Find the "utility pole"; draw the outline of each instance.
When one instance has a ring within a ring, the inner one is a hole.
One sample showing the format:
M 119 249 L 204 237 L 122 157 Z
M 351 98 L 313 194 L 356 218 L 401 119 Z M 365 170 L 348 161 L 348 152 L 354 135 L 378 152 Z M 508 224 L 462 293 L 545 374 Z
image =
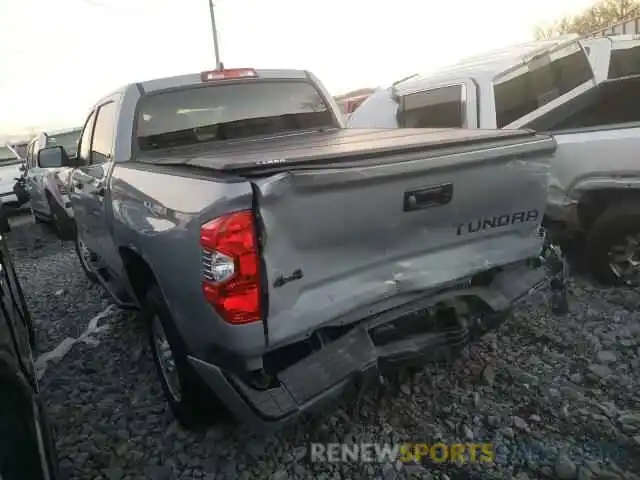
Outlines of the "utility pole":
M 212 25 L 212 30 L 214 49 L 216 64 L 216 70 L 223 70 L 223 63 L 221 62 L 219 49 L 218 38 L 218 34 L 215 19 L 213 0 L 207 0 L 209 5 L 211 25 Z

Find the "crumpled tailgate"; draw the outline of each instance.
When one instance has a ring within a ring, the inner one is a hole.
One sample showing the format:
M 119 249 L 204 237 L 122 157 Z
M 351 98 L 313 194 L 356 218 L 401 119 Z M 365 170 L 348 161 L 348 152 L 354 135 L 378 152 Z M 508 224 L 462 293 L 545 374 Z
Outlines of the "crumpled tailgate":
M 539 229 L 545 209 L 547 192 L 547 173 L 556 145 L 551 137 L 538 135 L 520 140 L 456 150 L 436 157 L 411 153 L 402 161 L 395 157 L 389 161 L 346 167 L 340 165 L 288 171 L 253 180 L 263 242 L 262 251 L 267 278 L 268 310 L 266 321 L 268 341 L 274 347 L 328 324 L 348 323 L 410 300 L 430 289 L 490 268 L 537 256 L 542 245 Z

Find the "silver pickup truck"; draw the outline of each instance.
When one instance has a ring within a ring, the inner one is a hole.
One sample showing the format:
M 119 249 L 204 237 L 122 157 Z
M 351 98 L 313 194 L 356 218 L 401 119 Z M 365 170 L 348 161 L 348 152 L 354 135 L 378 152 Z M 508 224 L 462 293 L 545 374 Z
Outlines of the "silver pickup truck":
M 508 317 L 514 303 L 548 281 L 547 272 L 540 267 L 543 244 L 540 227 L 545 207 L 549 163 L 556 147 L 552 138 L 529 131 L 471 130 L 345 130 L 337 106 L 317 79 L 307 71 L 235 69 L 167 78 L 129 85 L 100 100 L 87 117 L 70 181 L 70 197 L 77 224 L 76 245 L 80 261 L 90 279 L 100 282 L 121 306 L 141 310 L 162 386 L 174 414 L 185 427 L 198 429 L 226 410 L 256 428 L 273 428 L 320 406 L 364 380 L 374 378 L 399 362 L 422 362 L 449 357 Z M 37 153 L 48 164 L 73 165 L 58 146 Z
M 514 129 L 529 128 L 552 135 L 559 147 L 551 164 L 548 203 L 545 224 L 554 240 L 573 253 L 578 250 L 588 269 L 601 283 L 640 285 L 640 139 L 640 83 L 637 41 L 626 36 L 614 40 L 606 38 L 589 40 L 591 59 L 577 38 L 571 36 L 548 41 L 526 43 L 464 61 L 438 72 L 410 77 L 373 94 L 351 116 L 348 123 L 349 128 L 434 128 L 453 127 L 491 129 Z

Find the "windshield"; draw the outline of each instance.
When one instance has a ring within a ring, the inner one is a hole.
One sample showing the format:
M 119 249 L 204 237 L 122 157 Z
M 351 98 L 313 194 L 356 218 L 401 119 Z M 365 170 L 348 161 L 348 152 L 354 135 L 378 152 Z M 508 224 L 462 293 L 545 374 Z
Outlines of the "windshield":
M 55 146 L 61 146 L 64 148 L 68 155 L 76 155 L 77 145 L 81 131 L 80 129 L 70 132 L 59 134 L 47 134 L 46 147 Z
M 337 127 L 331 111 L 321 95 L 313 85 L 305 81 L 263 81 L 195 87 L 149 95 L 140 100 L 136 136 L 139 149 L 143 150 L 204 142 L 243 138 L 255 136 L 280 134 L 284 132 L 331 127 Z

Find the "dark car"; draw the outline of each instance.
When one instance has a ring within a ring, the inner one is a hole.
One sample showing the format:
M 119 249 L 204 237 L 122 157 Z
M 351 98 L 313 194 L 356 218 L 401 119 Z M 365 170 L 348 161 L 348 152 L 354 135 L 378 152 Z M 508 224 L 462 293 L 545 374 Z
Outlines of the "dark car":
M 0 218 L 0 475 L 1 480 L 52 480 L 57 478 L 57 462 L 51 431 L 46 420 L 35 372 L 33 353 L 35 346 L 35 339 L 32 322 L 20 284 L 15 272 L 5 236 L 9 229 L 6 218 Z

